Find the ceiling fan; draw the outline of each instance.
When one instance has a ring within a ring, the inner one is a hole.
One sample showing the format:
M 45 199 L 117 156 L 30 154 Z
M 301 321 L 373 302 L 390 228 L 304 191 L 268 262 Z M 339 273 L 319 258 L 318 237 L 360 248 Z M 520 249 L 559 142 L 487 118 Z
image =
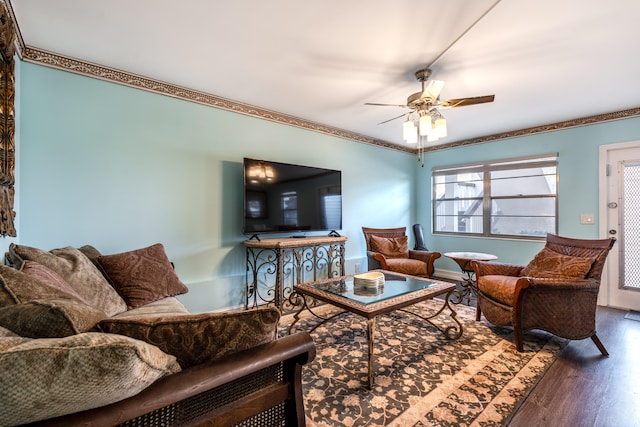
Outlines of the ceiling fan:
M 440 93 L 445 83 L 437 80 L 428 80 L 432 73 L 431 68 L 463 37 L 492 10 L 499 4 L 501 0 L 496 1 L 454 40 L 425 68 L 415 72 L 416 79 L 421 82 L 422 90 L 409 96 L 406 105 L 371 103 L 365 103 L 365 105 L 402 107 L 411 109 L 401 115 L 379 123 L 383 124 L 406 116 L 406 120 L 403 125 L 403 139 L 409 143 L 417 143 L 418 160 L 424 168 L 425 140 L 431 142 L 447 136 L 446 120 L 439 110 L 444 109 L 494 102 L 495 95 L 490 95 L 444 100 L 440 100 Z
M 494 102 L 495 95 L 490 95 L 444 100 L 440 100 L 440 93 L 445 83 L 438 80 L 428 80 L 432 72 L 429 68 L 417 70 L 414 77 L 422 83 L 422 90 L 411 95 L 407 99 L 406 105 L 375 103 L 365 103 L 365 105 L 402 107 L 409 108 L 411 111 L 382 122 L 378 124 L 386 123 L 406 116 L 407 120 L 403 129 L 403 138 L 409 142 L 417 142 L 418 134 L 429 137 L 428 141 L 434 141 L 446 135 L 446 122 L 439 110 L 444 109 Z

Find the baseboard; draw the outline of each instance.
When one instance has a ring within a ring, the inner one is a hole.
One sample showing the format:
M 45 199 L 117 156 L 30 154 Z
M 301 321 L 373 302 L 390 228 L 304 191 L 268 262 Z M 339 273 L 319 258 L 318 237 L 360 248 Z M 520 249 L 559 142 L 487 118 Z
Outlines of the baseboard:
M 460 280 L 462 277 L 462 273 L 459 271 L 454 271 L 438 269 L 435 269 L 434 274 L 435 277 L 456 281 Z

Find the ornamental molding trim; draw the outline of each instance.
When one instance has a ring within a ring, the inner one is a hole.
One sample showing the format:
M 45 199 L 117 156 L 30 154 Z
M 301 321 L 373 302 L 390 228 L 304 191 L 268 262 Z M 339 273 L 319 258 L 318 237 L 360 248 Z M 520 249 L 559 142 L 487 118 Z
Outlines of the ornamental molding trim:
M 132 87 L 241 114 L 336 137 L 418 155 L 418 149 L 396 144 L 357 133 L 317 123 L 281 113 L 223 98 L 210 94 L 174 85 L 164 82 L 53 53 L 25 45 L 23 38 L 10 1 L 0 0 L 0 3 L 5 5 L 16 29 L 15 39 L 16 51 L 22 60 Z M 544 125 L 452 142 L 423 148 L 424 153 L 507 139 L 611 121 L 631 118 L 640 116 L 640 107 L 625 110 L 580 118 Z
M 433 146 L 425 148 L 425 152 L 430 152 L 489 142 L 504 139 L 514 138 L 541 133 L 550 132 L 577 127 L 611 121 L 626 119 L 640 116 L 640 108 L 633 108 L 625 110 L 584 117 L 550 124 L 511 131 L 480 137 Z
M 144 90 L 229 111 L 282 124 L 296 127 L 340 138 L 413 154 L 417 154 L 417 149 L 396 144 L 357 133 L 325 125 L 243 103 L 141 76 L 27 46 L 22 43 L 22 37 L 18 35 L 16 44 L 21 58 L 25 61 Z M 640 116 L 640 107 L 596 115 L 549 124 L 431 146 L 423 148 L 425 152 L 430 152 L 519 137 L 606 122 L 631 118 Z
M 415 152 L 413 148 L 399 146 L 386 141 L 373 138 L 364 135 L 317 123 L 292 116 L 224 98 L 126 72 L 87 62 L 31 47 L 25 46 L 21 48 L 21 56 L 24 61 L 38 64 L 127 86 L 213 107 L 249 116 L 325 134 L 341 138 L 411 153 Z

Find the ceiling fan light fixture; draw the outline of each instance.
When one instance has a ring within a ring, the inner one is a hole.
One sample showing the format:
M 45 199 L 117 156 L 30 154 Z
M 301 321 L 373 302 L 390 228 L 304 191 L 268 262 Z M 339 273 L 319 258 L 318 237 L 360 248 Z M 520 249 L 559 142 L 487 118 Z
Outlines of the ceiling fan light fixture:
M 417 130 L 414 122 L 408 118 L 403 124 L 403 139 L 408 143 L 417 143 Z
M 418 135 L 418 129 L 414 124 L 413 132 L 409 135 L 409 139 L 407 141 L 408 144 L 414 144 L 418 143 L 419 140 Z
M 435 120 L 434 127 L 434 132 L 437 136 L 439 138 L 443 138 L 447 136 L 447 128 L 446 119 L 442 116 L 439 117 L 439 118 Z
M 409 112 L 379 123 L 383 124 L 406 116 L 406 120 L 403 124 L 403 140 L 410 144 L 416 144 L 419 162 L 424 166 L 424 155 L 427 143 L 437 141 L 448 136 L 446 120 L 440 112 L 440 108 L 451 108 L 494 102 L 494 95 L 441 100 L 440 95 L 444 85 L 444 81 L 434 80 L 428 80 L 432 73 L 430 67 L 416 71 L 415 75 L 416 79 L 421 82 L 421 92 L 413 93 L 407 98 L 406 107 L 410 109 Z M 406 105 L 373 103 L 364 103 L 367 105 L 401 107 Z M 436 60 L 440 58 L 441 54 Z
M 433 131 L 432 119 L 430 115 L 429 114 L 425 114 L 420 117 L 419 124 L 419 132 L 420 136 L 425 136 L 431 134 Z

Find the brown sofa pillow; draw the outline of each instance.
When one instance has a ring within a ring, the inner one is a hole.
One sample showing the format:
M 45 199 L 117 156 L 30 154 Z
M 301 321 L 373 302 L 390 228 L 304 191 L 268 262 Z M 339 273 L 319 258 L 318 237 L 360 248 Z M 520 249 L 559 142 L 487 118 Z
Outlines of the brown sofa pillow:
M 148 247 L 118 254 L 98 256 L 97 261 L 113 286 L 126 302 L 129 308 L 134 308 L 167 297 L 174 296 L 188 292 L 188 288 L 180 281 L 169 260 L 162 244 L 159 243 Z
M 533 259 L 521 272 L 521 276 L 544 278 L 555 278 L 584 279 L 588 273 L 595 259 L 587 257 L 576 257 L 561 254 L 545 247 Z
M 74 299 L 74 295 L 66 292 L 59 288 L 51 286 L 37 278 L 31 276 L 8 266 L 0 265 L 0 307 L 24 303 L 37 299 L 57 298 L 68 299 Z
M 10 330 L 23 337 L 36 338 L 53 338 L 69 336 L 88 331 L 94 327 L 97 323 L 108 317 L 105 313 L 77 300 L 69 299 L 48 299 L 44 300 L 34 300 L 21 304 L 12 305 L 0 308 L 0 326 Z
M 156 346 L 166 353 L 174 355 L 183 369 L 205 362 L 215 360 L 226 355 L 275 340 L 280 312 L 272 307 L 238 312 L 212 313 L 204 313 L 191 315 L 165 316 L 153 318 L 123 319 L 113 318 L 102 320 L 95 329 L 105 332 L 123 335 L 141 340 Z
M 406 236 L 391 238 L 386 238 L 373 235 L 370 238 L 370 242 L 371 250 L 382 254 L 387 258 L 409 258 L 408 249 L 408 237 Z
M 40 249 L 21 245 L 10 244 L 10 251 L 23 260 L 31 260 L 43 265 L 54 271 L 68 283 L 88 304 L 110 316 L 127 310 L 126 304 L 91 261 L 78 249 L 69 247 L 54 249 L 48 252 Z

